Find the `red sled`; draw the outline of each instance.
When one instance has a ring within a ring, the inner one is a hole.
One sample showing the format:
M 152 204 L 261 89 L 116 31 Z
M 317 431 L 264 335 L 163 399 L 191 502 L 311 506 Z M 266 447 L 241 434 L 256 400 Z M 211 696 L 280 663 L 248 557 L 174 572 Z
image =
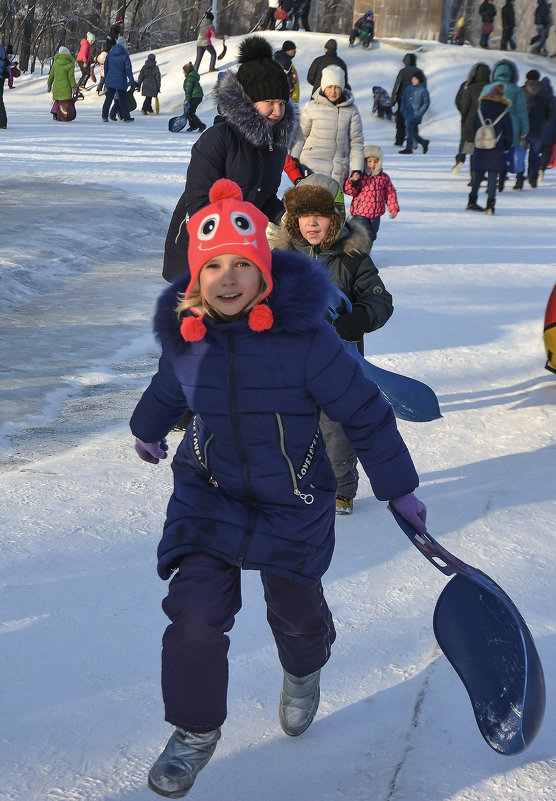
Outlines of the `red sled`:
M 65 122 L 72 121 L 76 118 L 76 110 L 75 105 L 77 101 L 85 98 L 81 92 L 77 92 L 70 100 L 64 100 L 54 101 L 50 113 L 55 114 L 59 121 Z

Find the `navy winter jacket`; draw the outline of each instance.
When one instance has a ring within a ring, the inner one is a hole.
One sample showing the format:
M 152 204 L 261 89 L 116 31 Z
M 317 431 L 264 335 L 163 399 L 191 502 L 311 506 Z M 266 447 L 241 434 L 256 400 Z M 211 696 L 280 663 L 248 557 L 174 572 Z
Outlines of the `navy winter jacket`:
M 235 76 L 229 72 L 217 85 L 214 91 L 219 115 L 212 126 L 199 137 L 191 149 L 191 158 L 187 172 L 185 189 L 173 213 L 165 243 L 163 277 L 168 281 L 173 281 L 187 269 L 188 236 L 185 223 L 192 214 L 208 204 L 209 190 L 218 178 L 227 178 L 236 182 L 242 189 L 243 199 L 255 205 L 273 222 L 279 222 L 284 210 L 283 204 L 277 196 L 281 181 L 286 155 L 296 133 L 298 124 L 296 103 L 288 101 L 283 119 L 272 128 L 259 113 Z
M 107 88 L 122 90 L 126 90 L 128 86 L 134 85 L 134 79 L 130 57 L 123 46 L 116 44 L 110 51 L 106 57 L 104 64 L 104 68 L 105 84 Z
M 243 568 L 269 571 L 313 586 L 329 567 L 334 547 L 335 499 L 336 482 L 318 424 L 319 406 L 333 420 L 341 422 L 379 500 L 391 499 L 413 491 L 419 483 L 410 455 L 399 433 L 391 407 L 342 344 L 332 325 L 323 320 L 332 286 L 322 266 L 300 254 L 275 252 L 272 257 L 273 290 L 267 300 L 275 318 L 271 330 L 253 333 L 245 317 L 227 323 L 204 316 L 207 332 L 200 342 L 186 343 L 181 337 L 175 310 L 177 294 L 185 290 L 189 277 L 180 278 L 160 296 L 155 318 L 155 332 L 163 347 L 158 371 L 135 409 L 130 423 L 132 433 L 143 441 L 156 442 L 163 438 L 188 409 L 195 414 L 173 459 L 174 487 L 158 552 L 158 573 L 166 580 L 183 554 L 202 552 Z

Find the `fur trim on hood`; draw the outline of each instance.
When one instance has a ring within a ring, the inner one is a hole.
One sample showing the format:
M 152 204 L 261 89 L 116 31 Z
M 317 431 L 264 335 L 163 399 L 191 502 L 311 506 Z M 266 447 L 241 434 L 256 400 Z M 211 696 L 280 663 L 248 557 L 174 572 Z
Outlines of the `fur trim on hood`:
M 233 129 L 253 146 L 259 149 L 271 147 L 277 143 L 289 150 L 296 136 L 298 124 L 298 115 L 297 104 L 290 99 L 286 102 L 285 113 L 281 121 L 272 128 L 257 110 L 238 80 L 232 72 L 228 72 L 216 85 L 214 92 L 218 112 Z M 215 122 L 223 121 L 218 116 Z
M 276 252 L 272 254 L 272 268 L 273 290 L 266 300 L 273 314 L 275 324 L 264 334 L 271 335 L 286 331 L 293 333 L 305 334 L 324 319 L 330 298 L 333 294 L 334 289 L 325 269 L 317 262 L 304 255 L 291 252 Z M 175 354 L 183 353 L 185 348 L 191 346 L 183 341 L 180 331 L 180 321 L 175 311 L 179 295 L 184 293 L 189 282 L 188 273 L 178 279 L 162 293 L 158 300 L 153 325 L 155 336 L 164 348 Z M 244 323 L 247 328 L 247 316 L 230 324 Z M 205 321 L 209 327 L 211 318 L 205 315 Z M 193 314 L 188 309 L 185 314 Z M 216 326 L 221 324 L 212 321 Z
M 363 151 L 365 162 L 364 172 L 368 175 L 376 176 L 381 172 L 382 168 L 383 151 L 379 146 L 369 145 L 365 146 Z M 378 165 L 374 170 L 370 170 L 366 163 L 366 160 L 372 157 L 378 159 Z
M 338 237 L 330 246 L 326 247 L 324 243 L 316 249 L 316 256 L 322 251 L 331 251 L 347 255 L 357 253 L 369 254 L 370 245 L 370 237 L 363 224 L 353 219 L 349 219 L 344 225 Z M 267 237 L 272 250 L 290 250 L 294 247 L 293 242 L 297 243 L 297 249 L 306 249 L 307 253 L 313 253 L 313 248 L 306 240 L 302 238 L 300 233 L 293 237 L 287 227 L 287 214 L 284 214 L 280 227 L 270 224 L 267 230 Z M 299 247 L 301 243 L 304 247 Z

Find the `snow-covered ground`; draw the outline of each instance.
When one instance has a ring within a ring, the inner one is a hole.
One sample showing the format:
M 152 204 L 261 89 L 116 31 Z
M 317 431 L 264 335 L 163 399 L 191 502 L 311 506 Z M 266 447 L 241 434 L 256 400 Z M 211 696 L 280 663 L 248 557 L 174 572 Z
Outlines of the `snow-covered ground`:
M 556 275 L 555 233 L 556 170 L 549 171 L 539 189 L 500 194 L 494 218 L 466 212 L 468 165 L 457 177 L 450 173 L 459 137 L 459 119 L 452 99 L 475 61 L 493 62 L 503 54 L 432 43 L 384 42 L 370 53 L 347 47 L 347 37 L 338 37 L 369 142 L 384 147 L 384 166 L 397 187 L 402 211 L 395 221 L 384 218 L 373 256 L 395 301 L 395 315 L 382 330 L 367 337 L 366 351 L 378 365 L 422 378 L 437 390 L 444 418 L 427 424 L 399 423 L 422 477 L 419 494 L 429 507 L 429 530 L 446 548 L 491 575 L 509 593 L 528 622 L 544 665 L 548 692 L 546 721 L 531 748 L 515 758 L 496 755 L 480 737 L 464 687 L 434 641 L 431 623 L 434 605 L 447 579 L 414 549 L 363 479 L 353 516 L 338 520 L 336 554 L 324 582 L 339 636 L 323 675 L 321 708 L 312 727 L 299 740 L 283 736 L 276 717 L 281 673 L 267 623 L 258 575 L 244 574 L 244 605 L 232 634 L 229 716 L 215 756 L 189 795 L 199 801 L 548 801 L 556 799 L 555 622 L 555 376 L 544 370 L 543 315 Z M 156 52 L 163 76 L 160 116 L 136 116 L 134 125 L 102 124 L 95 90 L 78 105 L 78 120 L 70 125 L 52 122 L 45 77 L 22 77 L 5 95 L 9 128 L 1 133 L 0 222 L 1 400 L 1 558 L 0 798 L 7 801 L 147 801 L 155 797 L 146 786 L 146 773 L 172 731 L 163 720 L 159 683 L 160 638 L 166 622 L 159 605 L 167 589 L 155 573 L 155 552 L 171 487 L 170 462 L 153 467 L 137 459 L 126 421 L 156 366 L 157 348 L 149 329 L 154 302 L 164 283 L 160 276 L 163 243 L 171 212 L 181 192 L 194 135 L 168 133 L 167 120 L 182 107 L 182 65 L 194 57 L 194 43 Z M 432 102 L 421 132 L 432 140 L 429 155 L 399 156 L 393 145 L 393 124 L 370 117 L 373 83 L 390 89 L 410 43 L 427 76 Z M 268 34 L 277 48 L 285 37 L 296 41 L 303 102 L 309 99 L 306 70 L 330 34 Z M 513 52 L 522 79 L 533 65 L 556 83 L 556 65 L 551 61 Z M 208 93 L 215 79 L 204 62 L 202 80 L 207 95 L 199 115 L 209 123 L 216 109 Z M 231 38 L 223 68 L 233 66 L 238 38 Z M 146 55 L 132 56 L 136 75 Z

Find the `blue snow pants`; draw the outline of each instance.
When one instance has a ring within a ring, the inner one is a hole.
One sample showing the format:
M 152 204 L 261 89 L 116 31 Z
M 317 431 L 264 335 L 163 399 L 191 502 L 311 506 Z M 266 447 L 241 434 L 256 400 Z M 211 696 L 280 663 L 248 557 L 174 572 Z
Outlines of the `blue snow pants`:
M 163 636 L 162 661 L 162 688 L 166 721 L 187 731 L 199 733 L 211 731 L 221 726 L 226 718 L 227 706 L 229 632 L 241 607 L 241 569 L 206 554 L 196 553 L 181 558 L 177 572 L 170 582 L 168 594 L 161 606 L 171 621 Z M 311 586 L 267 572 L 261 572 L 268 619 L 277 647 L 280 663 L 285 670 L 296 676 L 305 676 L 320 668 L 328 661 L 335 633 L 332 617 L 324 597 L 321 583 Z

